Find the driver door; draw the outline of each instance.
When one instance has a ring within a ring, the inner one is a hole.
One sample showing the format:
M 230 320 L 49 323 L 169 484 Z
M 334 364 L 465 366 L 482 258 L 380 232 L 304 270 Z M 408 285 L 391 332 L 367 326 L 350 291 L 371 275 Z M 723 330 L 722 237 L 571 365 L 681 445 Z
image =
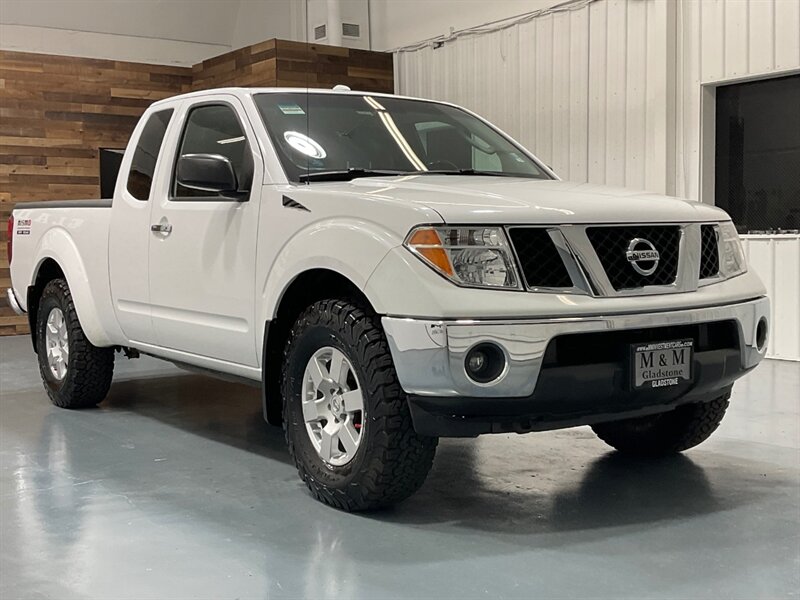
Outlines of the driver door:
M 152 208 L 149 259 L 149 274 L 152 320 L 157 342 L 162 347 L 242 365 L 257 366 L 254 298 L 255 267 L 263 165 L 258 145 L 242 104 L 235 96 L 222 94 L 215 96 L 204 96 L 201 101 L 185 103 L 175 116 L 181 124 L 167 183 Z M 216 154 L 229 158 L 239 180 L 250 177 L 249 194 L 236 198 L 186 187 L 176 181 L 175 168 L 178 157 L 187 154 Z

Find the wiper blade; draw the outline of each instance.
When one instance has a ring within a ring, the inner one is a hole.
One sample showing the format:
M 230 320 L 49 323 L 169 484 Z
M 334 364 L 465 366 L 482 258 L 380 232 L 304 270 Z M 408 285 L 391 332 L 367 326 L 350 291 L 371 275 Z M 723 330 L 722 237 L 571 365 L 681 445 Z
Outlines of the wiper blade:
M 356 168 L 351 168 L 346 170 L 340 170 L 313 172 L 302 174 L 297 178 L 302 182 L 323 181 L 350 181 L 357 178 L 370 177 L 409 175 L 409 171 L 384 170 Z
M 530 173 L 513 173 L 467 169 L 450 169 L 415 171 L 409 171 L 377 169 L 351 168 L 344 170 L 310 172 L 299 175 L 298 180 L 302 182 L 323 182 L 350 181 L 358 178 L 371 177 L 421 175 L 456 175 L 479 176 L 508 177 L 542 179 Z
M 515 173 L 492 171 L 469 169 L 443 169 L 439 170 L 419 171 L 412 173 L 416 175 L 424 175 L 428 174 L 439 175 L 457 175 L 480 176 L 511 177 L 538 178 L 535 175 L 526 173 Z

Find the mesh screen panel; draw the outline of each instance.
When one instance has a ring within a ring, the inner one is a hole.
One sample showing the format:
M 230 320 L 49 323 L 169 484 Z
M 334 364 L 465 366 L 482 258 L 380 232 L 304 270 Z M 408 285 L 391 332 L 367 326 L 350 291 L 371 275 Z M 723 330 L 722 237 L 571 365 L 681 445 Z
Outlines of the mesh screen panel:
M 591 227 L 587 229 L 587 235 L 613 287 L 617 290 L 632 289 L 655 285 L 669 285 L 675 282 L 678 273 L 680 228 L 676 226 L 610 226 L 608 227 Z M 643 275 L 637 272 L 627 258 L 626 252 L 630 243 L 635 237 L 649 241 L 659 253 L 659 260 L 655 271 L 650 275 Z

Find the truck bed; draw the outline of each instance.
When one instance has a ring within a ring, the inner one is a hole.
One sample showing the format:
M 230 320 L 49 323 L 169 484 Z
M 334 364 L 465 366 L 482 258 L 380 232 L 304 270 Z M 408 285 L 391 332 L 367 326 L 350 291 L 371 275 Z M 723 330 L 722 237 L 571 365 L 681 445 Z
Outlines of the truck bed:
M 17 205 L 16 209 L 21 211 L 27 209 L 46 209 L 77 208 L 111 208 L 112 204 L 112 199 L 88 199 L 86 200 L 73 200 L 51 201 L 34 202 Z
M 13 229 L 13 257 L 10 268 L 14 292 L 21 308 L 29 311 L 27 304 L 28 287 L 34 285 L 39 267 L 49 259 L 55 261 L 63 272 L 76 300 L 76 309 L 89 341 L 99 346 L 112 345 L 120 334 L 114 316 L 110 290 L 108 260 L 108 242 L 112 200 L 88 200 L 47 201 L 16 204 L 12 214 L 15 221 Z

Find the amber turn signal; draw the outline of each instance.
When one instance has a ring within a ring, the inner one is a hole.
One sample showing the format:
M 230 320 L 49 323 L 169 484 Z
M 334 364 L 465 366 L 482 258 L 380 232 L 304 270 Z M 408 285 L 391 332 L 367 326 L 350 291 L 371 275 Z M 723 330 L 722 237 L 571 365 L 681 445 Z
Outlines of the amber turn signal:
M 436 230 L 424 228 L 416 230 L 408 240 L 407 245 L 435 267 L 448 276 L 453 276 L 454 272 L 449 256 L 442 246 L 442 241 L 439 234 Z

